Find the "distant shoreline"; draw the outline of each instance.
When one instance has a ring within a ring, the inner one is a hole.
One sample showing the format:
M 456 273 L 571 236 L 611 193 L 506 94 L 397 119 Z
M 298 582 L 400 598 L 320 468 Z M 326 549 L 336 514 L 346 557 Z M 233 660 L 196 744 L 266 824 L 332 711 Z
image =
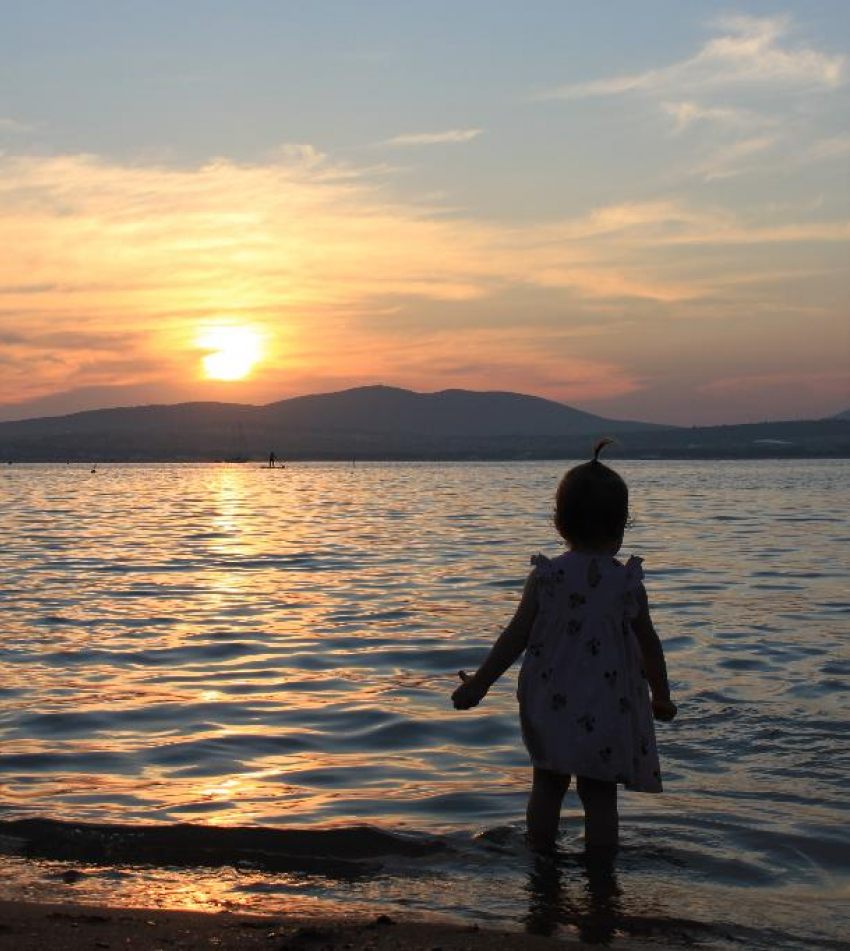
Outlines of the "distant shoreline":
M 530 455 L 402 455 L 357 456 L 353 466 L 351 456 L 316 455 L 288 456 L 285 465 L 274 466 L 274 471 L 285 472 L 287 467 L 299 464 L 338 464 L 356 468 L 356 465 L 390 463 L 450 463 L 457 464 L 498 463 L 573 462 L 585 458 L 589 453 L 574 452 Z M 155 458 L 135 458 L 84 456 L 73 458 L 61 457 L 17 458 L 9 459 L 0 455 L 0 471 L 22 465 L 56 465 L 89 466 L 94 462 L 100 465 L 215 465 L 235 469 L 255 470 L 269 468 L 260 457 L 250 459 L 241 464 L 218 459 L 169 457 Z M 608 456 L 609 461 L 650 462 L 736 462 L 759 461 L 821 461 L 850 459 L 850 448 L 835 451 L 786 453 L 771 452 L 696 454 L 635 454 L 610 452 Z

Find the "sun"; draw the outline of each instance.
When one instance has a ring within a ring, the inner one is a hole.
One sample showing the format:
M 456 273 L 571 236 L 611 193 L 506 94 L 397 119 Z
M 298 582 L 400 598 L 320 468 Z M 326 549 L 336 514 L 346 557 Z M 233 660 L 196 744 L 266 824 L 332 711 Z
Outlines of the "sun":
M 205 374 L 208 379 L 224 381 L 234 381 L 243 379 L 249 375 L 254 366 L 261 358 L 261 338 L 259 334 L 247 327 L 234 325 L 209 328 L 202 333 L 198 341 L 200 347 L 209 352 L 204 356 L 202 361 Z

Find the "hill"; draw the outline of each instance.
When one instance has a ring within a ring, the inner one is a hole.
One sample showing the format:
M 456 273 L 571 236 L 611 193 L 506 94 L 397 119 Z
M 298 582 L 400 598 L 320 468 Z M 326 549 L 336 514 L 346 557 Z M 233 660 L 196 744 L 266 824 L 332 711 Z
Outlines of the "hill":
M 604 435 L 617 437 L 616 456 L 642 458 L 717 458 L 850 455 L 850 419 L 686 428 L 670 427 L 604 418 L 552 401 L 523 394 L 453 390 L 425 394 L 381 385 L 283 400 L 262 406 L 207 402 L 117 408 L 0 423 L 0 459 L 20 461 L 211 461 L 242 455 L 261 461 L 273 450 L 284 459 L 444 459 L 579 458 L 587 456 L 592 439 Z
M 481 392 L 455 389 L 426 394 L 385 386 L 368 386 L 335 393 L 308 396 L 285 400 L 259 408 L 259 416 L 270 425 L 288 431 L 317 431 L 351 433 L 396 434 L 404 433 L 432 437 L 472 436 L 478 438 L 512 435 L 535 436 L 594 434 L 607 427 L 625 431 L 654 428 L 646 423 L 610 420 L 543 398 L 507 392 Z
M 107 459 L 130 460 L 205 460 L 225 458 L 243 452 L 261 458 L 272 449 L 289 456 L 345 457 L 360 454 L 415 455 L 419 447 L 429 454 L 458 440 L 477 444 L 490 439 L 586 436 L 609 430 L 628 431 L 654 428 L 648 424 L 605 419 L 550 400 L 504 392 L 487 393 L 459 390 L 423 393 L 383 386 L 369 386 L 332 393 L 299 397 L 259 406 L 230 403 L 201 402 L 116 408 L 0 423 L 0 456 L 22 460 Z

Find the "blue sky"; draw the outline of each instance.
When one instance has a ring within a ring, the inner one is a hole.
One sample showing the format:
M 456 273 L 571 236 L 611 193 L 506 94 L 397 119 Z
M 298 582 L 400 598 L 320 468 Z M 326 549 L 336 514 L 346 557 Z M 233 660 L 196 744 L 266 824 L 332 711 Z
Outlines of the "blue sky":
M 848 284 L 850 117 L 848 62 L 850 3 L 534 3 L 30 2 L 0 9 L 0 236 L 11 252 L 0 267 L 0 416 L 155 399 L 203 398 L 263 400 L 378 381 L 427 390 L 456 386 L 534 392 L 604 414 L 676 422 L 711 422 L 824 415 L 850 407 Z M 224 384 L 202 378 L 198 335 L 215 325 L 248 325 L 264 342 L 264 358 L 246 380 Z

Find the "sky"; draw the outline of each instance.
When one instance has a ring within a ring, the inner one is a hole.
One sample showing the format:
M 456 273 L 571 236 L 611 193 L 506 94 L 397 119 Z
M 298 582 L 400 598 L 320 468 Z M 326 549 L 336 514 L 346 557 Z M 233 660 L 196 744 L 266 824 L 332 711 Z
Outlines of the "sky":
M 605 416 L 690 425 L 824 417 L 850 407 L 850 4 L 840 0 L 770 3 L 614 0 L 601 4 L 545 0 L 319 0 L 309 3 L 282 0 L 0 1 L 0 420 L 107 406 L 203 399 L 259 403 L 380 382 L 427 392 L 451 388 L 507 390 L 544 396 Z

